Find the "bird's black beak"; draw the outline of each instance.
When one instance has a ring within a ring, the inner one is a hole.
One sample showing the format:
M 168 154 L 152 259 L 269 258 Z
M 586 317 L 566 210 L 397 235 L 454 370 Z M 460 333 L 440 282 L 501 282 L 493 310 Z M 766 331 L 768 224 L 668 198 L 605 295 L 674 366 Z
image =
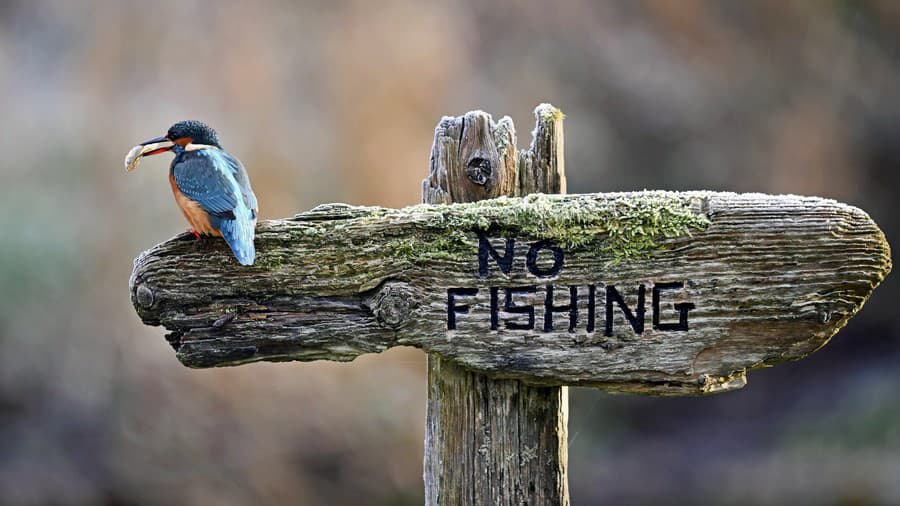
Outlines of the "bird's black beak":
M 159 144 L 166 143 L 173 144 L 171 140 L 170 140 L 165 136 L 160 136 L 155 138 L 154 138 L 144 142 L 140 143 L 141 146 L 148 146 L 154 144 Z M 154 154 L 156 153 L 145 153 L 145 155 Z
M 135 169 L 139 162 L 140 158 L 170 151 L 175 145 L 172 141 L 165 136 L 161 136 L 141 143 L 133 147 L 126 157 L 125 162 L 126 170 L 130 172 Z

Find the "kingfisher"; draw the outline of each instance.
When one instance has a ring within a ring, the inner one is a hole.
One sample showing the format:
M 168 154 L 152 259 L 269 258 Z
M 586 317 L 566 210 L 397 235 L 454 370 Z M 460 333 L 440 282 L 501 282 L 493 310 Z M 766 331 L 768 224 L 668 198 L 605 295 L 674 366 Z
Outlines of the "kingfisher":
M 222 148 L 216 133 L 211 127 L 201 121 L 190 120 L 179 122 L 171 126 L 165 135 L 138 144 L 126 155 L 125 164 L 127 172 L 134 170 L 142 157 L 173 151 L 175 155 L 169 169 L 169 181 L 177 203 L 191 227 L 190 232 L 199 239 L 203 236 L 219 236 L 224 238 L 239 263 L 243 265 L 252 265 L 255 258 L 254 239 L 258 208 L 257 200 L 252 190 L 247 172 L 241 162 Z

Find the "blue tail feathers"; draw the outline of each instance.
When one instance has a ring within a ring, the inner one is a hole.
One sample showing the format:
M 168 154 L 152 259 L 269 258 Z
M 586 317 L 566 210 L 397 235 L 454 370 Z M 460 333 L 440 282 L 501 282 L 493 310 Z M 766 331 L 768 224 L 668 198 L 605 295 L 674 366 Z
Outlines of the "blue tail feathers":
M 229 245 L 234 255 L 240 264 L 245 265 L 253 265 L 255 258 L 255 248 L 254 244 L 255 226 L 256 221 L 251 215 L 249 209 L 235 209 L 235 219 L 224 219 L 220 221 L 219 226 L 221 232 L 225 240 Z

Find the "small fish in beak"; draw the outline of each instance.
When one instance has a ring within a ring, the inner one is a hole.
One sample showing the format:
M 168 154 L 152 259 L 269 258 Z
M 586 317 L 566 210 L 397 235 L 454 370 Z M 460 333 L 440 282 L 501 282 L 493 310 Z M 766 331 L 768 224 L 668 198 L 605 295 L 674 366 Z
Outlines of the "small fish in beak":
M 133 147 L 126 156 L 124 163 L 127 172 L 133 171 L 138 165 L 142 157 L 157 154 L 171 150 L 175 144 L 167 138 L 163 136 L 149 140 Z

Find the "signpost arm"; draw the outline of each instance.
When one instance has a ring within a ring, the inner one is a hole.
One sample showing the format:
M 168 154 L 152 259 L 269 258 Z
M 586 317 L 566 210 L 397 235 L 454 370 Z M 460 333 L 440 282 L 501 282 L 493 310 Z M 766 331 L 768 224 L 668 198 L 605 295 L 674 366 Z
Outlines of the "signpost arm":
M 473 372 L 433 353 L 428 355 L 428 391 L 424 470 L 426 505 L 489 504 L 568 505 L 567 462 L 568 387 L 537 387 L 512 379 L 498 379 Z M 484 112 L 471 112 L 461 117 L 445 117 L 436 128 L 429 178 L 423 182 L 423 202 L 430 203 L 470 202 L 503 196 L 520 196 L 532 193 L 565 193 L 562 117 L 560 110 L 544 103 L 535 110 L 537 122 L 531 147 L 518 153 L 512 121 L 507 116 L 496 123 Z

